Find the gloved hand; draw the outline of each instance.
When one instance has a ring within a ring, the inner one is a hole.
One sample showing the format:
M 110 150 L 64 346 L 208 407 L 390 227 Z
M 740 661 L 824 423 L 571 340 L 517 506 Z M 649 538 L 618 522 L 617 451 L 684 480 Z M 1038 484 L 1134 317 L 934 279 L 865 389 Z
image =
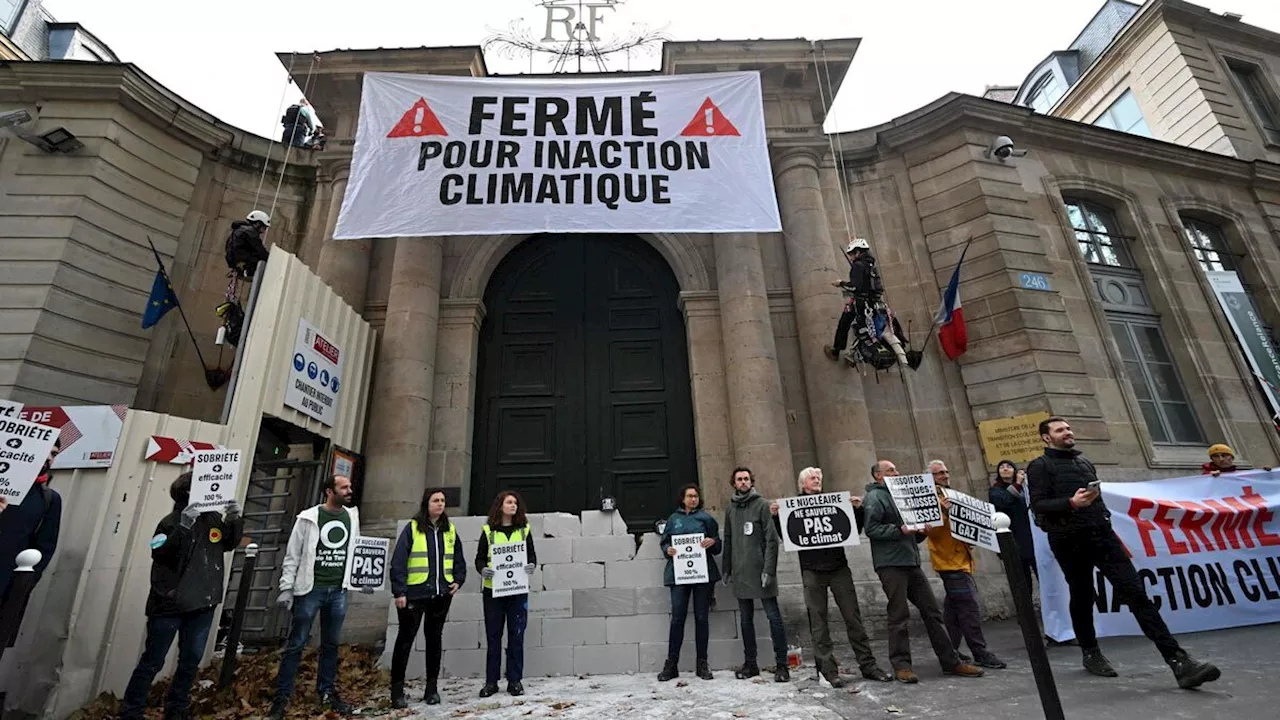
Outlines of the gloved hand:
M 526 573 L 530 576 L 534 574 L 536 567 L 536 563 L 527 563 L 525 566 Z
M 181 527 L 188 529 L 192 528 L 196 520 L 202 512 L 200 508 L 189 504 L 181 513 L 180 522 Z
M 276 601 L 277 607 L 287 610 L 291 610 L 293 603 L 293 591 L 283 590 L 278 595 Z
M 762 573 L 761 578 L 762 587 L 768 587 L 773 579 L 773 576 L 767 573 Z
M 232 520 L 240 517 L 242 513 L 242 508 L 236 501 L 232 500 L 226 507 L 224 514 L 224 518 L 228 520 Z
M 493 568 L 489 567 L 484 567 L 481 572 L 483 579 L 492 579 L 495 574 Z

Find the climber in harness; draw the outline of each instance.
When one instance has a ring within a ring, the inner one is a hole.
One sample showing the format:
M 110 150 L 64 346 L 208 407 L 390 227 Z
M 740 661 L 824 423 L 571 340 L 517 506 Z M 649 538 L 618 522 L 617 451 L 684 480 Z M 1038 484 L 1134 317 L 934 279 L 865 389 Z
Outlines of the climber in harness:
M 878 370 L 887 370 L 896 362 L 913 369 L 919 368 L 922 353 L 905 351 L 900 337 L 905 336 L 896 318 L 883 299 L 884 286 L 876 262 L 866 238 L 854 238 L 844 250 L 850 263 L 849 280 L 833 282 L 833 286 L 841 288 L 845 299 L 845 306 L 838 323 L 833 344 L 824 348 L 827 355 L 833 360 L 844 359 L 851 367 L 865 362 Z M 850 329 L 855 331 L 854 345 L 848 349 Z
M 231 232 L 226 242 L 225 257 L 229 270 L 228 274 L 229 280 L 224 301 L 217 306 L 215 312 L 222 321 L 225 329 L 222 337 L 233 347 L 238 346 L 244 319 L 244 311 L 239 300 L 239 279 L 253 279 L 259 261 L 265 262 L 270 257 L 263 241 L 263 234 L 270 226 L 270 217 L 264 211 L 254 210 L 247 215 L 244 221 L 233 221 Z
M 305 99 L 300 99 L 299 102 L 288 107 L 281 119 L 283 129 L 282 142 L 301 148 L 309 148 L 308 139 L 317 126 L 309 102 Z

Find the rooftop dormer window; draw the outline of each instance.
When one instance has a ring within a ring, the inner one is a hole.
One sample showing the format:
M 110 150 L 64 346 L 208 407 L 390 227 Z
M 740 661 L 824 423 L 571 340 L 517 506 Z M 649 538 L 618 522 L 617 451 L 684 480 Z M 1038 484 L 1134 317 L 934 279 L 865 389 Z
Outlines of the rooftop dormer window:
M 1027 96 L 1026 104 L 1037 112 L 1046 113 L 1054 106 L 1064 93 L 1064 89 L 1058 81 L 1054 72 L 1050 71 L 1037 80 L 1032 89 Z

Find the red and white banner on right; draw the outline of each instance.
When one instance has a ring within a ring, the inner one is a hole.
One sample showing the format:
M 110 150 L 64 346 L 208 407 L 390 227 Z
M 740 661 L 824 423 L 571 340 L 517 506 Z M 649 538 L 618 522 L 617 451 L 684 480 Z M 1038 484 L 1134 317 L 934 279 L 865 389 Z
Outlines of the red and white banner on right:
M 1113 528 L 1126 548 L 1146 588 L 1173 633 L 1186 633 L 1280 621 L 1280 520 L 1280 472 L 1253 471 L 1212 477 L 1202 476 L 1139 482 L 1103 482 L 1101 495 L 1112 515 Z M 1034 528 L 1045 634 L 1061 642 L 1074 637 L 1068 607 L 1069 595 L 1064 577 L 1050 550 L 1046 534 L 1038 527 Z M 1095 569 L 1095 623 L 1098 637 L 1142 634 L 1128 607 L 1119 604 L 1111 587 Z

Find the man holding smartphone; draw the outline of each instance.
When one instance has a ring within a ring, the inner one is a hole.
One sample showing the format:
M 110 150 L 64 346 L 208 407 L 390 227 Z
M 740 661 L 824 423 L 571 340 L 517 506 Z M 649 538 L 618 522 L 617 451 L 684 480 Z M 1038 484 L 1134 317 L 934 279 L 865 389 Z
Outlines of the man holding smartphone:
M 1111 527 L 1110 514 L 1100 497 L 1100 483 L 1093 465 L 1075 449 L 1074 435 L 1068 422 L 1060 417 L 1052 417 L 1040 423 L 1038 431 L 1046 447 L 1044 454 L 1031 462 L 1027 469 L 1032 511 L 1039 526 L 1047 533 L 1050 547 L 1065 576 L 1070 592 L 1069 608 L 1074 632 L 1083 652 L 1083 666 L 1089 673 L 1104 677 L 1116 677 L 1117 673 L 1100 651 L 1095 633 L 1093 613 L 1095 601 L 1094 567 L 1110 582 L 1118 599 L 1129 607 L 1143 632 L 1157 647 L 1174 674 L 1180 688 L 1190 689 L 1218 679 L 1221 674 L 1217 666 L 1192 659 L 1174 639 L 1159 612 L 1148 596 L 1144 585 L 1127 553 Z

